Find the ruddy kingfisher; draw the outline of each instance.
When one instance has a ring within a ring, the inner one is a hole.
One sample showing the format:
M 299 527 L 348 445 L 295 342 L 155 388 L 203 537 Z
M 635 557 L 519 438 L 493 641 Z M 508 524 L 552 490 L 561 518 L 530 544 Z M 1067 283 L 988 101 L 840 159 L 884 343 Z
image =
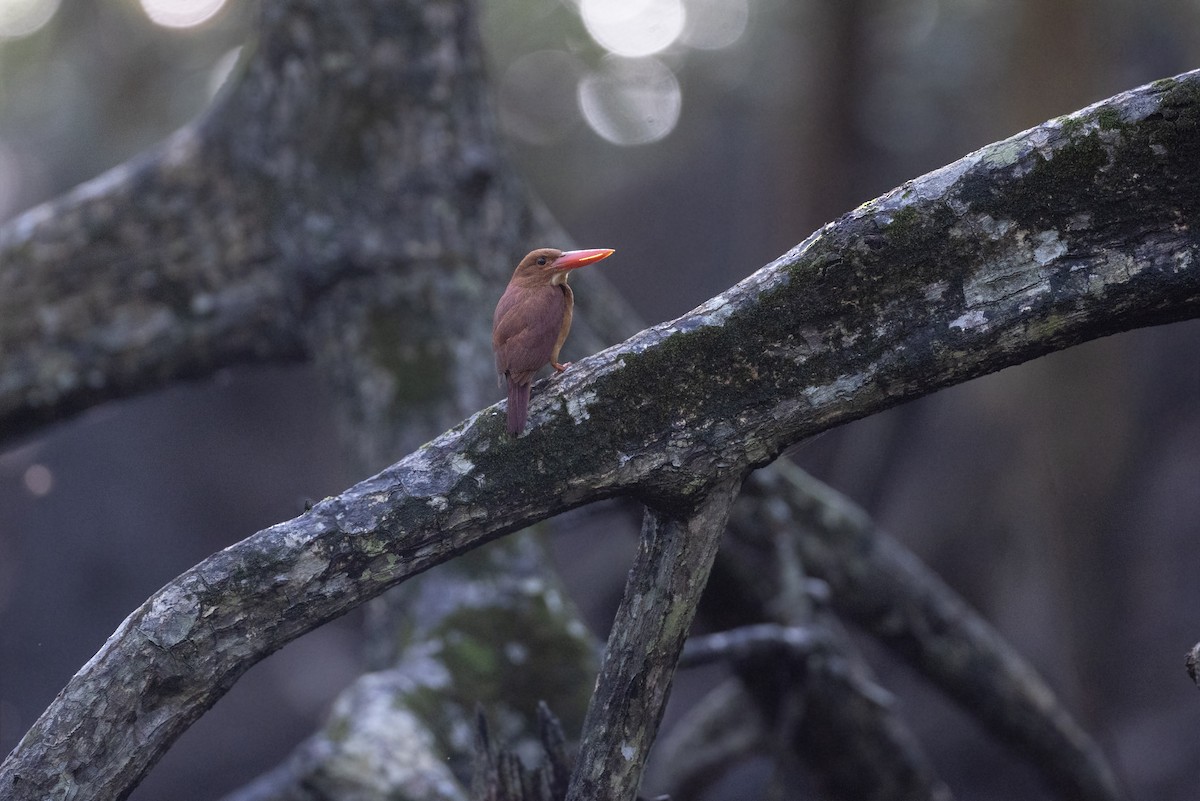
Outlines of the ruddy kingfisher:
M 492 343 L 501 385 L 508 384 L 507 431 L 517 437 L 525 428 L 532 381 L 535 373 L 548 363 L 559 373 L 569 365 L 558 362 L 559 354 L 572 324 L 574 296 L 566 281 L 572 270 L 605 259 L 613 253 L 613 249 L 592 249 L 563 251 L 543 247 L 527 254 L 517 266 L 494 312 Z

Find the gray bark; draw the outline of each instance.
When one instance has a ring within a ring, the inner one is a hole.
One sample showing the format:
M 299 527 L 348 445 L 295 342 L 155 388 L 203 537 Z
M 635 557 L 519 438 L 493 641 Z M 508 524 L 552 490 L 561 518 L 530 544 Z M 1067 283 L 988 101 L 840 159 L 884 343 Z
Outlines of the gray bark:
M 251 665 L 297 636 L 437 563 L 565 509 L 621 493 L 644 499 L 663 515 L 684 515 L 803 437 L 951 384 L 1114 331 L 1197 316 L 1200 300 L 1195 236 L 1200 74 L 1192 73 L 1131 92 L 1001 142 L 862 206 L 690 315 L 648 330 L 536 387 L 529 435 L 514 442 L 503 437 L 501 409 L 487 409 L 375 477 L 215 555 L 165 587 L 125 621 L 0 766 L 0 787 L 14 798 L 123 797 L 177 736 Z M 487 125 L 469 16 L 460 3 L 370 2 L 354 13 L 303 0 L 264 2 L 262 33 L 237 82 L 210 114 L 156 152 L 0 229 L 0 436 L 11 437 L 107 398 L 121 397 L 238 360 L 316 357 L 335 383 L 358 384 L 359 400 L 344 407 L 348 431 L 366 441 L 397 400 L 431 407 L 408 428 L 357 448 L 364 463 L 384 464 L 440 414 L 433 399 L 405 395 L 413 387 L 455 387 L 461 413 L 477 408 L 488 355 L 478 344 L 448 349 L 432 332 L 462 326 L 461 309 L 486 305 L 486 281 L 500 281 L 530 237 L 549 229 L 502 166 Z M 403 284 L 437 299 L 431 323 L 393 314 Z M 367 368 L 354 376 L 339 368 L 365 352 Z M 650 709 L 637 725 L 652 734 L 659 710 Z M 468 316 L 471 343 L 486 323 Z M 80 266 L 99 281 L 78 286 Z
M 705 494 L 697 507 L 674 513 L 647 508 L 641 542 L 610 636 L 588 713 L 572 780 L 565 797 L 570 801 L 604 798 L 635 798 L 644 767 L 666 705 L 676 666 L 721 539 L 730 508 L 741 482 L 734 476 Z

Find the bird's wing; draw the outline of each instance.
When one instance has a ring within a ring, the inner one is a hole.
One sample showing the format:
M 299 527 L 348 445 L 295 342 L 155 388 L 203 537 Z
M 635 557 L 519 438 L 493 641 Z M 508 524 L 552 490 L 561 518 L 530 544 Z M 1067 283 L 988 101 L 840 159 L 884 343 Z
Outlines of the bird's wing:
M 514 293 L 506 292 L 497 308 L 494 320 L 493 341 L 499 372 L 523 378 L 523 384 L 539 369 L 548 363 L 562 325 L 565 308 L 565 296 L 557 286 L 546 286 L 526 289 Z

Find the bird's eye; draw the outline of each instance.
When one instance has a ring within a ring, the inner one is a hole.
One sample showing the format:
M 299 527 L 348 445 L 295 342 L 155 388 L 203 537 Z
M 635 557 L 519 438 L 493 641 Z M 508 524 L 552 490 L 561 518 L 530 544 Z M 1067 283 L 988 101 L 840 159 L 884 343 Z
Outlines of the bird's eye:
M 547 264 L 547 258 L 543 256 L 537 259 L 537 263 L 539 266 L 543 266 Z

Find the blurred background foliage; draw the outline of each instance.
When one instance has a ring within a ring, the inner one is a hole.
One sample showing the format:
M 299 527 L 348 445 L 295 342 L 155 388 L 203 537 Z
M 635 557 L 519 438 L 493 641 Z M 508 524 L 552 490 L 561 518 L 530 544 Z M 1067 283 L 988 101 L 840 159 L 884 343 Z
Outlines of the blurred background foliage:
M 482 17 L 500 125 L 528 181 L 581 245 L 617 248 L 605 270 L 648 322 L 679 315 L 793 246 L 820 225 L 896 185 L 986 144 L 1129 87 L 1197 67 L 1200 57 L 1200 1 L 1171 0 L 490 0 Z M 849 425 L 796 447 L 790 457 L 858 502 L 932 564 L 1030 658 L 1106 750 L 1139 799 L 1192 800 L 1200 777 L 1200 698 L 1182 670 L 1183 653 L 1200 635 L 1200 322 L 1193 321 L 1093 342 Z M 0 451 L 0 753 L 6 753 L 69 677 L 146 595 L 212 551 L 301 510 L 303 499 L 333 493 L 355 480 L 343 463 L 318 381 L 300 366 L 230 370 L 208 380 L 97 409 Z M 0 0 L 0 221 L 143 151 L 202 111 L 231 70 L 253 23 L 256 4 L 205 0 Z M 254 669 L 155 769 L 133 798 L 216 798 L 273 765 L 307 732 L 360 666 L 357 618 L 315 631 Z M 876 652 L 885 677 L 945 777 L 963 798 L 1036 798 L 1041 791 L 1026 770 L 900 667 Z M 601 634 L 623 583 L 634 532 L 561 538 L 567 578 Z M 739 798 L 761 778 L 750 764 L 731 780 Z

